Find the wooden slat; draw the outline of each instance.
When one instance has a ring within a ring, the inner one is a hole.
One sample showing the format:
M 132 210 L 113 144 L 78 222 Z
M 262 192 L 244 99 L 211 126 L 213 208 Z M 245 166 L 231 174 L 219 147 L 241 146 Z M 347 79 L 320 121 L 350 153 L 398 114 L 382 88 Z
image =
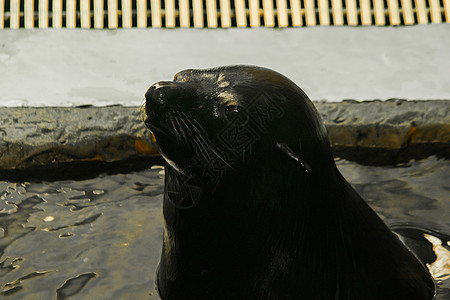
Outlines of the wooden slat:
M 342 4 L 342 0 L 332 0 L 332 6 L 333 24 L 336 25 L 342 25 L 344 24 L 343 11 Z
M 189 0 L 179 0 L 179 13 L 180 23 L 180 27 L 189 27 L 190 25 L 190 17 L 189 4 Z
M 137 5 L 136 3 L 137 11 L 137 27 L 140 28 L 146 28 L 147 26 L 147 1 L 145 0 L 137 0 Z
M 203 17 L 203 1 L 201 0 L 194 0 L 192 1 L 193 5 L 193 11 L 194 27 L 198 28 L 202 28 L 204 24 Z
M 161 12 L 160 1 L 158 0 L 151 0 L 151 13 L 152 27 L 161 27 Z
M 81 24 L 81 28 L 90 28 L 90 1 L 88 0 L 81 0 L 80 5 Z
M 48 28 L 48 0 L 39 0 L 38 7 L 38 24 L 39 28 Z M 0 1 L 4 1 L 2 0 L 0 0 Z
M 246 19 L 245 2 L 244 0 L 234 0 L 235 6 L 235 11 L 237 27 L 246 27 L 247 25 Z
M 94 28 L 98 29 L 102 29 L 104 27 L 103 20 L 103 14 L 104 9 L 103 4 L 103 0 L 94 0 Z
M 61 28 L 62 26 L 62 0 L 53 0 L 52 9 L 52 27 L 55 28 Z
M 274 27 L 275 23 L 274 17 L 273 4 L 272 0 L 263 0 L 263 6 L 264 22 L 264 26 L 267 27 Z
M 441 9 L 440 5 L 439 0 L 429 0 L 430 9 L 431 21 L 433 23 L 441 23 L 442 21 L 441 13 Z
M 347 20 L 347 24 L 353 26 L 358 25 L 357 11 L 356 2 L 355 0 L 346 0 L 346 10 Z M 375 1 L 377 0 L 373 0 Z
M 425 0 L 415 0 L 416 6 L 416 11 L 417 19 L 419 24 L 427 24 L 428 22 L 428 18 L 426 9 Z
M 294 27 L 302 26 L 302 20 L 301 7 L 300 0 L 290 0 L 291 12 L 291 16 L 293 28 Z
M 400 23 L 400 15 L 398 3 L 398 0 L 389 0 L 387 1 L 388 5 L 389 15 L 390 25 L 399 25 Z
M 319 14 L 319 19 L 320 25 L 330 25 L 329 11 L 329 7 L 328 0 L 318 0 Z
M 115 29 L 113 28 L 118 28 L 118 23 L 117 4 L 117 0 L 108 0 L 108 28 Z
M 231 27 L 231 17 L 230 0 L 220 0 L 220 6 L 221 22 L 221 26 L 222 28 L 226 28 Z
M 218 24 L 217 23 L 217 14 L 216 1 L 214 0 L 215 1 L 206 0 L 207 19 L 207 24 L 208 28 L 216 28 Z
M 286 27 L 289 25 L 288 21 L 287 6 L 286 0 L 276 0 L 277 9 L 278 27 Z M 327 0 L 319 0 L 322 1 L 329 1 Z
M 314 0 L 304 0 L 305 6 L 305 15 L 306 25 L 308 26 L 312 26 L 316 25 L 315 10 L 314 4 Z
M 33 28 L 34 26 L 34 0 L 25 0 L 24 3 L 24 22 L 25 28 Z
M 371 4 L 370 0 L 360 0 L 360 5 L 361 21 L 362 25 L 371 25 L 372 23 Z
M 122 0 L 122 28 L 131 28 L 132 26 L 132 20 L 131 11 L 132 9 L 131 0 Z
M 19 0 L 10 0 L 10 28 L 15 29 L 19 28 L 19 16 L 20 4 Z
M 411 0 L 401 0 L 401 3 L 403 16 L 404 24 L 406 25 L 410 25 L 415 23 L 413 22 L 415 22 L 413 13 L 412 4 Z
M 260 25 L 259 5 L 259 0 L 249 0 L 249 7 L 250 25 L 252 27 L 259 27 Z
M 370 6 L 372 1 L 376 25 L 385 25 L 387 13 L 390 25 L 401 25 L 400 12 L 406 25 L 415 24 L 414 15 L 415 12 L 419 24 L 435 23 L 450 22 L 450 0 L 414 0 L 416 5 L 413 10 L 412 0 L 401 0 L 401 10 L 397 0 L 386 0 L 387 6 L 387 12 L 385 8 L 384 0 L 331 0 L 333 25 L 343 25 L 343 14 L 342 1 L 346 1 L 346 13 L 348 25 L 358 25 L 358 12 L 361 17 L 361 25 L 372 25 L 372 11 Z M 275 26 L 275 14 L 277 18 L 279 27 L 287 27 L 289 23 L 289 12 L 287 8 L 287 0 L 276 0 L 276 10 L 274 10 L 274 0 L 262 0 L 263 6 L 261 11 L 259 0 L 248 0 L 248 12 L 245 6 L 245 0 L 233 0 L 235 3 L 236 23 L 238 27 L 247 27 L 247 12 L 250 18 L 250 26 L 255 27 L 260 26 L 260 11 L 264 16 L 264 26 L 269 27 Z M 48 0 L 0 0 L 0 28 L 4 28 L 4 1 L 10 1 L 10 28 L 19 28 L 21 15 L 21 3 L 23 3 L 24 28 L 33 28 L 35 23 L 34 4 L 38 5 L 38 28 L 48 28 L 49 13 Z M 303 26 L 302 13 L 305 14 L 306 25 L 310 26 L 318 24 L 325 25 L 330 25 L 330 9 L 328 0 L 317 0 L 319 20 L 316 20 L 316 13 L 315 0 L 304 0 L 305 8 L 302 12 L 300 0 L 290 0 L 290 15 L 293 26 Z M 190 27 L 189 6 L 189 0 L 165 0 L 165 27 L 175 27 L 177 15 L 175 8 L 175 1 L 179 1 L 179 15 L 181 27 Z M 214 28 L 218 26 L 216 1 L 204 0 L 193 0 L 194 27 L 203 27 L 203 1 L 206 1 L 206 11 L 208 27 Z M 93 0 L 94 27 L 99 29 L 104 27 L 104 0 Z M 76 0 L 66 0 L 66 27 L 71 28 L 76 27 L 77 16 L 76 7 Z M 80 0 L 80 19 L 82 28 L 90 28 L 91 22 L 90 0 Z M 230 0 L 220 0 L 220 9 L 221 27 L 231 27 L 231 21 Z M 147 0 L 136 0 L 137 14 L 137 27 L 147 27 Z M 58 28 L 62 26 L 62 0 L 52 0 L 53 6 L 51 15 L 53 28 Z M 122 27 L 127 28 L 132 27 L 132 17 L 131 0 L 122 0 Z M 117 9 L 117 0 L 108 0 L 108 28 L 118 28 Z M 151 7 L 152 27 L 161 27 L 161 13 L 160 0 L 151 0 Z M 359 12 L 355 1 L 359 1 L 360 8 Z M 430 6 L 427 10 L 427 1 Z
M 4 28 L 4 0 L 0 0 L 0 29 Z
M 175 5 L 174 0 L 165 0 L 165 21 L 166 27 L 171 28 L 175 27 Z
M 375 24 L 378 25 L 384 25 L 385 23 L 385 15 L 384 4 L 384 0 L 373 0 L 375 19 Z
M 450 0 L 443 0 L 444 7 L 445 11 L 445 16 L 447 24 L 448 23 L 450 23 Z
M 76 5 L 75 0 L 67 0 L 66 15 L 66 27 L 69 28 L 75 28 L 76 24 Z

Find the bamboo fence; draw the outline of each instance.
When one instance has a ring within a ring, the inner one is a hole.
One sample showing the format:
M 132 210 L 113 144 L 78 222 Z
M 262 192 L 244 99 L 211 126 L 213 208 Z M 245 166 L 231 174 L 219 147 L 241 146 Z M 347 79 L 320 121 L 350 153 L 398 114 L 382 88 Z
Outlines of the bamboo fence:
M 181 27 L 207 28 L 252 27 L 284 27 L 344 25 L 356 26 L 379 25 L 406 25 L 436 23 L 450 23 L 450 0 L 63 0 L 0 0 L 0 28 L 93 28 L 97 29 L 162 27 L 170 28 Z

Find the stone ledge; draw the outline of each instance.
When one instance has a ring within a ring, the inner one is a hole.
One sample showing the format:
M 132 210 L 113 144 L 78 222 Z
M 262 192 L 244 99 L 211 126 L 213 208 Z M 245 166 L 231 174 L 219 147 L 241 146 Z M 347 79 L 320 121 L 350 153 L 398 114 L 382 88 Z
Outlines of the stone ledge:
M 143 123 L 143 117 L 139 107 L 110 106 L 106 107 L 47 107 L 43 108 L 23 107 L 0 107 L 0 171 L 47 167 L 56 167 L 61 164 L 98 162 L 109 163 L 131 160 L 147 160 L 158 156 L 152 136 Z M 384 101 L 372 101 L 314 102 L 328 129 L 330 140 L 336 156 L 368 163 L 395 163 L 402 160 L 435 154 L 449 158 L 450 154 L 450 101 L 444 100 L 422 101 L 409 101 L 395 99 Z
M 415 144 L 428 144 L 441 143 L 448 144 L 450 140 L 450 101 L 445 100 L 423 101 L 410 101 L 394 99 L 385 101 L 369 101 L 365 102 L 347 101 L 336 103 L 315 103 L 327 128 L 332 146 L 360 147 L 398 149 Z

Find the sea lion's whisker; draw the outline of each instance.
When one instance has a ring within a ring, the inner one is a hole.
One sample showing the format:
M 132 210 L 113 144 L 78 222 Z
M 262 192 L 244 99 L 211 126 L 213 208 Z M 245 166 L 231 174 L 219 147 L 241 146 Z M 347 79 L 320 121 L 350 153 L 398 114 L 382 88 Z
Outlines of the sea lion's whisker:
M 208 145 L 209 149 L 221 160 L 231 169 L 234 171 L 236 171 L 231 165 L 216 152 L 210 145 Z
M 236 171 L 227 161 L 223 159 L 205 139 L 200 131 L 195 125 L 195 124 L 190 123 L 193 125 L 194 131 L 195 129 L 198 135 L 197 136 L 201 138 L 208 148 L 211 151 L 232 170 Z M 203 128 L 194 118 L 194 122 L 196 122 L 203 130 Z
M 175 120 L 177 123 L 181 133 L 182 134 L 184 139 L 187 144 L 189 144 L 189 141 L 186 135 L 186 133 L 184 129 L 183 128 L 182 124 L 180 122 L 179 118 L 176 118 L 175 116 Z M 181 117 L 180 115 L 179 117 Z
M 142 121 L 144 122 L 146 117 L 145 110 L 146 112 L 146 103 L 144 99 L 144 103 L 140 106 L 139 113 Z
M 198 147 L 194 147 L 196 151 L 197 154 L 204 158 L 204 159 L 208 165 L 212 166 L 212 159 L 210 154 L 207 150 L 211 148 L 209 144 L 206 140 L 203 133 L 199 131 L 199 129 L 190 121 L 188 116 L 184 113 L 179 112 L 180 117 L 180 121 L 183 122 L 183 123 L 189 132 L 190 136 L 193 137 L 193 142 Z M 194 130 L 196 134 L 192 133 L 192 129 Z M 211 153 L 216 154 L 214 151 Z M 189 124 L 186 122 L 189 121 Z M 184 118 L 182 116 L 183 114 Z M 195 118 L 194 121 L 196 121 Z M 188 125 L 190 124 L 191 126 Z
M 181 141 L 179 140 L 181 140 L 181 136 L 179 130 L 179 125 L 178 128 L 174 122 L 174 118 L 172 117 L 171 116 L 170 121 L 174 130 L 174 132 L 176 136 L 177 140 Z
M 201 155 L 207 162 L 208 165 L 212 165 L 212 159 L 208 153 L 207 149 L 204 144 L 203 144 L 201 139 L 197 136 L 195 136 L 194 141 L 199 148 L 198 150 L 199 150 Z
M 188 120 L 187 115 L 183 114 L 186 118 L 187 119 L 182 118 L 180 113 L 180 117 L 179 121 L 183 122 L 186 128 L 186 130 L 193 139 L 191 140 L 197 154 L 202 156 L 206 161 L 208 165 L 212 165 L 210 155 L 208 155 L 208 149 L 204 146 L 208 146 L 208 145 L 205 141 L 201 133 L 199 133 L 195 126 L 192 122 L 189 122 L 197 133 L 198 134 L 193 134 L 191 127 L 187 124 L 186 119 L 187 121 Z
M 206 156 L 207 156 L 206 149 L 199 138 L 200 137 L 194 136 L 193 137 L 193 141 L 192 139 L 193 145 L 194 146 L 195 146 L 196 153 L 200 152 L 203 157 L 208 160 Z
M 157 131 L 159 135 L 160 134 L 161 134 L 165 136 L 171 137 L 171 132 L 172 132 L 168 127 L 163 125 L 159 126 L 154 126 L 156 125 L 152 124 L 150 129 L 152 132 Z
M 211 155 L 209 155 L 207 147 L 208 145 L 204 140 L 203 136 L 196 130 L 195 125 L 190 122 L 188 117 L 185 113 L 177 112 L 178 116 L 177 121 L 181 129 L 184 126 L 186 133 L 189 134 L 190 139 L 188 140 L 186 135 L 184 131 L 183 132 L 185 139 L 188 144 L 192 145 L 197 155 L 203 158 L 207 165 L 212 166 L 212 160 Z M 197 134 L 194 134 L 191 127 L 193 127 Z
M 187 123 L 186 120 L 188 120 L 187 115 L 183 114 L 182 115 L 179 111 L 178 113 L 179 117 L 178 121 L 182 121 L 181 122 L 184 126 L 187 132 L 191 138 L 195 137 L 191 129 L 191 125 L 190 127 L 189 124 L 194 125 L 191 122 Z M 184 116 L 185 118 L 182 117 Z
M 168 190 L 167 193 L 174 194 L 182 194 L 180 192 L 171 190 Z
M 194 128 L 196 129 L 199 134 L 203 136 L 207 134 L 206 133 L 202 125 L 195 119 L 193 119 L 193 121 L 195 124 L 193 124 Z M 196 124 L 198 125 L 198 127 L 195 125 Z

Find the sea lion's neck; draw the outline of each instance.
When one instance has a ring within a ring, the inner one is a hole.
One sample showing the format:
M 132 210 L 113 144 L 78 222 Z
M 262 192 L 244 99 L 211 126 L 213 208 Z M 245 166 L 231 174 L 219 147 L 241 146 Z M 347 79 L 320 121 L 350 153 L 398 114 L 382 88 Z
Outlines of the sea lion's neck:
M 329 169 L 313 168 L 308 174 L 293 165 L 286 165 L 282 168 L 274 168 L 272 172 L 262 172 L 270 163 L 264 166 L 247 162 L 245 169 L 236 168 L 236 173 L 221 178 L 220 183 L 214 190 L 204 194 L 203 198 L 192 208 L 177 208 L 168 199 L 167 193 L 164 200 L 165 236 L 159 274 L 160 292 L 179 291 L 181 297 L 194 286 L 199 284 L 212 292 L 211 296 L 236 290 L 236 299 L 247 293 L 259 299 L 276 299 L 288 289 L 292 295 L 304 295 L 308 298 L 322 299 L 339 298 L 352 298 L 352 295 L 369 294 L 386 296 L 379 287 L 387 286 L 392 290 L 412 282 L 420 288 L 427 274 L 409 252 L 343 178 L 333 163 Z M 177 190 L 178 181 L 171 177 L 178 175 L 168 170 L 166 174 L 166 190 Z M 292 286 L 288 278 L 295 278 L 300 284 Z M 383 245 L 374 251 L 376 245 Z M 422 274 L 416 278 L 414 274 Z
M 322 209 L 327 205 L 335 207 L 334 200 L 329 198 L 329 194 L 335 195 L 339 194 L 339 189 L 330 193 L 330 189 L 338 189 L 339 185 L 322 184 L 330 181 L 327 176 L 338 176 L 338 174 L 313 174 L 314 170 L 309 175 L 293 165 L 285 168 L 274 168 L 272 172 L 262 172 L 262 168 L 269 167 L 261 164 L 252 165 L 247 162 L 245 169 L 235 169 L 240 173 L 233 173 L 223 177 L 215 189 L 206 193 L 196 206 L 187 209 L 175 207 L 166 194 L 164 202 L 165 234 L 163 252 L 161 262 L 162 277 L 184 277 L 184 281 L 208 280 L 207 276 L 215 278 L 215 282 L 220 282 L 220 277 L 236 277 L 243 285 L 250 279 L 252 285 L 265 284 L 257 280 L 260 275 L 265 280 L 272 276 L 275 282 L 290 272 L 298 272 L 305 269 L 318 270 L 328 268 L 331 281 L 336 276 L 330 269 L 335 268 L 335 256 L 330 257 L 328 253 L 336 253 L 333 249 L 337 246 L 330 231 L 338 225 L 332 213 L 334 209 Z M 166 172 L 166 190 L 176 190 L 179 180 L 174 180 L 173 176 L 180 176 L 169 169 Z M 309 272 L 301 272 L 298 276 L 307 282 L 312 279 L 301 277 Z M 246 270 L 241 275 L 235 274 L 235 269 Z
M 189 252 L 194 249 L 184 248 L 184 241 L 188 247 L 197 247 L 206 252 L 213 247 L 221 247 L 231 254 L 234 250 L 244 256 L 247 248 L 249 256 L 253 254 L 256 249 L 282 243 L 291 243 L 295 240 L 297 244 L 311 241 L 307 228 L 322 225 L 332 221 L 334 216 L 332 208 L 322 209 L 326 206 L 337 206 L 337 200 L 329 196 L 342 194 L 339 190 L 343 184 L 330 184 L 340 178 L 337 169 L 332 169 L 326 174 L 320 174 L 317 169 L 308 174 L 301 169 L 294 166 L 285 167 L 260 164 L 251 165 L 247 162 L 245 170 L 238 168 L 222 178 L 213 191 L 206 191 L 196 205 L 190 208 L 176 208 L 168 198 L 173 196 L 166 193 L 164 203 L 164 215 L 169 236 L 179 243 L 177 250 Z M 169 168 L 166 172 L 166 191 L 180 191 L 179 183 L 184 180 L 176 177 L 181 176 Z M 291 232 L 291 241 L 280 241 L 281 232 Z M 266 253 L 271 251 L 260 251 Z

